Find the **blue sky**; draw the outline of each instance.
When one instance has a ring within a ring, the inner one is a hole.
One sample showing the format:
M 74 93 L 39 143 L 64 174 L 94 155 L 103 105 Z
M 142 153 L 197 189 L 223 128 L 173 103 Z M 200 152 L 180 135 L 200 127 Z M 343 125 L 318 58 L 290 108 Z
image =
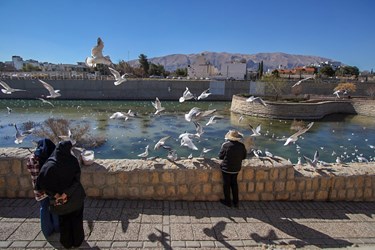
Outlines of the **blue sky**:
M 291 54 L 320 56 L 336 60 L 348 65 L 356 66 L 361 70 L 370 70 L 375 68 L 375 0 L 320 0 L 316 1 L 294 0 L 259 0 L 255 1 L 247 0 L 191 0 L 187 1 L 169 0 L 108 0 L 104 1 L 94 0 L 65 0 L 61 1 L 41 0 L 0 0 L 1 29 L 0 50 L 0 61 L 10 61 L 13 55 L 20 55 L 24 60 L 33 59 L 44 62 L 77 64 L 90 55 L 91 49 L 96 43 L 97 37 L 101 37 L 105 44 L 103 55 L 110 55 L 113 62 L 136 59 L 142 53 L 150 58 L 172 54 L 184 54 L 199 53 L 204 51 L 254 54 L 264 52 L 282 52 Z

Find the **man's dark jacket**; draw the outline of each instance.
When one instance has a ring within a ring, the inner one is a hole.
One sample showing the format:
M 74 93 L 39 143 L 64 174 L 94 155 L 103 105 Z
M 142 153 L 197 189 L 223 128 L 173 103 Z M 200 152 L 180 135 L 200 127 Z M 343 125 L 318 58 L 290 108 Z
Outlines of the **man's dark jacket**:
M 230 141 L 230 140 L 223 143 L 219 154 L 219 159 L 223 160 L 220 165 L 222 171 L 228 173 L 237 173 L 241 170 L 242 160 L 246 159 L 247 155 L 247 152 L 245 147 L 243 143 L 236 141 Z

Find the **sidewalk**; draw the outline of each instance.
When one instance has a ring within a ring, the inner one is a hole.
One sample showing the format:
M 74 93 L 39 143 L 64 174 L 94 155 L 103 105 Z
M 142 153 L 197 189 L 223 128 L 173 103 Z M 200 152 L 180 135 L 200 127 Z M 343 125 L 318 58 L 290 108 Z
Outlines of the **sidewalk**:
M 357 247 L 361 249 L 375 249 L 375 203 L 367 202 L 242 202 L 239 208 L 228 208 L 217 202 L 148 201 L 126 200 L 104 200 L 86 199 L 84 215 L 84 221 L 86 238 L 80 249 L 191 249 L 195 248 L 210 249 L 216 248 L 227 249 L 288 249 L 299 248 L 308 249 Z M 46 249 L 61 248 L 58 234 L 54 234 L 46 240 L 40 230 L 38 205 L 34 199 L 0 199 L 0 248 L 17 249 Z

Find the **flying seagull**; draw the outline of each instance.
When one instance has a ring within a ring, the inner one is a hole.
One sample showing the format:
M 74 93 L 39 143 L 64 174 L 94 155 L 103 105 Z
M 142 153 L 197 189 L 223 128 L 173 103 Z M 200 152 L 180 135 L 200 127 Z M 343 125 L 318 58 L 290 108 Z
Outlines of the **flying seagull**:
M 54 106 L 51 102 L 46 100 L 42 98 L 36 98 L 42 101 L 44 103 L 51 105 L 53 108 Z
M 262 98 L 258 97 L 250 96 L 250 97 L 246 99 L 246 102 L 252 103 L 257 102 L 264 106 L 268 106 L 267 105 Z
M 11 88 L 8 84 L 3 81 L 0 80 L 0 84 L 3 88 L 0 90 L 5 94 L 13 94 L 11 93 L 21 91 L 25 91 L 27 90 L 17 89 Z
M 154 150 L 158 150 L 160 147 L 164 146 L 166 140 L 170 138 L 172 136 L 166 136 L 162 138 L 155 144 L 154 149 Z
M 286 139 L 286 143 L 285 141 L 284 146 L 288 145 L 289 143 L 297 141 L 299 136 L 305 133 L 313 126 L 314 122 L 310 122 L 312 123 L 309 123 L 306 127 L 301 129 Z
M 225 117 L 218 115 L 213 115 L 206 124 L 206 126 L 208 126 L 212 124 L 215 124 L 217 121 L 217 119 L 221 119 Z
M 45 97 L 50 98 L 56 98 L 62 95 L 58 92 L 61 90 L 56 90 L 49 84 L 42 80 L 38 79 L 38 80 L 44 85 L 42 86 L 48 90 L 50 95 Z
M 148 156 L 149 152 L 148 149 L 149 151 L 149 146 L 148 144 L 145 148 L 145 151 L 142 153 L 137 155 L 138 157 L 145 158 Z
M 186 135 L 182 137 L 181 140 L 181 146 L 185 146 L 189 148 L 194 150 L 198 150 L 198 149 L 194 144 L 188 135 Z
M 154 107 L 155 107 L 156 111 L 154 114 L 155 115 L 156 115 L 165 110 L 165 108 L 161 106 L 161 103 L 159 99 L 158 98 L 157 96 L 155 102 L 151 102 Z
M 194 97 L 194 96 L 189 90 L 187 86 L 186 89 L 183 93 L 183 96 L 179 98 L 179 102 L 183 102 L 187 100 L 193 99 Z
M 16 140 L 14 142 L 17 144 L 21 144 L 26 136 L 30 135 L 33 131 L 34 130 L 33 128 L 29 130 L 25 131 L 21 133 L 18 129 L 16 124 L 14 124 L 14 126 L 16 130 L 16 134 L 15 136 Z
M 108 67 L 111 72 L 114 76 L 116 81 L 115 80 L 114 85 L 119 85 L 124 82 L 127 81 L 126 76 L 126 74 L 120 75 L 120 73 L 116 70 L 110 67 Z
M 208 92 L 210 90 L 208 89 L 204 91 L 198 96 L 197 100 L 205 99 L 206 98 L 210 95 L 212 94 Z
M 304 79 L 302 79 L 300 80 L 293 85 L 292 88 L 297 86 L 301 84 L 302 82 L 307 80 L 310 79 L 315 78 L 313 77 L 308 77 Z
M 85 64 L 89 67 L 96 67 L 97 64 L 112 65 L 112 62 L 109 56 L 103 56 L 103 53 L 102 53 L 104 46 L 104 44 L 100 37 L 97 40 L 97 45 L 93 47 L 91 53 L 91 57 L 87 57 L 85 61 Z
M 262 135 L 260 134 L 261 126 L 260 124 L 254 129 L 252 125 L 250 124 L 249 124 L 251 131 L 252 129 L 253 134 L 249 135 L 253 137 L 258 136 Z
M 303 157 L 306 161 L 308 164 L 309 165 L 315 168 L 317 167 L 317 163 L 319 162 L 319 152 L 317 151 L 315 151 L 314 157 L 315 158 L 311 159 L 303 155 Z

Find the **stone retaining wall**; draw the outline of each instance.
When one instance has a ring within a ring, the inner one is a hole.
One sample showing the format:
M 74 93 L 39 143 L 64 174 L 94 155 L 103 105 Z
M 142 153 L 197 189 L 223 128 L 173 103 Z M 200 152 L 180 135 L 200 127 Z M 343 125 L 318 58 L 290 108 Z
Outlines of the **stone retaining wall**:
M 230 110 L 233 112 L 247 115 L 271 118 L 288 119 L 320 119 L 327 115 L 337 113 L 352 114 L 356 114 L 375 117 L 374 106 L 375 108 L 375 100 L 362 100 L 356 99 L 347 100 L 329 101 L 297 103 L 285 102 L 277 102 L 267 101 L 267 106 L 264 106 L 256 102 L 252 103 L 245 102 L 247 98 L 234 95 L 232 98 L 231 106 Z
M 222 198 L 222 185 L 221 172 L 219 168 L 219 159 L 210 159 L 196 158 L 189 160 L 180 160 L 173 162 L 163 159 L 158 159 L 153 161 L 145 160 L 97 160 L 90 166 L 82 166 L 82 182 L 89 197 L 108 199 L 143 199 L 166 200 L 189 200 L 214 201 Z M 286 200 L 290 201 L 313 200 L 321 201 L 325 200 L 368 201 L 375 201 L 375 163 L 363 164 L 353 164 L 349 166 L 335 165 L 314 170 L 308 167 L 296 166 L 285 160 L 279 163 L 272 161 L 261 161 L 257 159 L 248 159 L 243 162 L 243 168 L 238 177 L 240 198 L 242 200 L 259 201 Z M 0 197 L 33 197 L 31 181 L 26 165 L 26 157 L 30 154 L 27 150 L 12 148 L 1 148 L 0 153 Z

